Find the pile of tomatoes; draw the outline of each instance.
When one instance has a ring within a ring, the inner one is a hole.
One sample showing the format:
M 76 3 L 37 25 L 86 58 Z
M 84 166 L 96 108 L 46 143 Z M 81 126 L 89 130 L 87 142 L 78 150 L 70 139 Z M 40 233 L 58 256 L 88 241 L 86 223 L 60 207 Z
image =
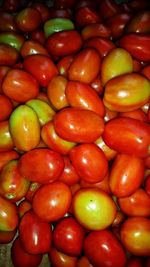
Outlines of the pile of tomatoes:
M 11 244 L 11 260 L 14 267 L 38 267 L 42 261 L 43 256 L 47 254 L 51 267 L 150 267 L 150 108 L 150 5 L 148 0 L 134 0 L 121 3 L 111 0 L 69 0 L 39 1 L 7 0 L 1 2 L 0 13 L 0 244 Z

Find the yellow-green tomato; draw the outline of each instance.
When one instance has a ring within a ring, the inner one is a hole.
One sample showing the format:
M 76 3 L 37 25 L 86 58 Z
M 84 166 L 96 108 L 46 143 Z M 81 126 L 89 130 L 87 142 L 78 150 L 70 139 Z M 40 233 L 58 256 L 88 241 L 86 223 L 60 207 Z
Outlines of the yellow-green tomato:
M 103 60 L 101 68 L 101 74 L 102 84 L 104 85 L 111 79 L 122 74 L 129 73 L 131 73 L 133 70 L 133 61 L 131 56 L 129 52 L 122 48 L 115 48 L 109 52 Z
M 10 117 L 9 121 L 9 125 L 10 131 L 14 144 L 18 150 L 23 151 L 28 151 L 34 148 L 39 144 L 40 140 L 40 126 L 38 118 L 34 110 L 26 105 L 20 105 L 13 111 Z
M 105 87 L 104 99 L 103 97 L 104 105 L 110 110 L 112 110 L 120 112 L 124 112 L 136 110 L 136 109 L 140 108 L 149 101 L 150 95 L 150 82 L 143 76 L 137 73 L 131 73 L 127 74 L 124 74 L 116 77 L 107 82 L 107 83 Z
M 34 110 L 37 115 L 41 126 L 45 125 L 48 122 L 52 120 L 55 113 L 55 112 L 49 104 L 39 99 L 32 99 L 28 101 L 27 100 L 26 105 L 30 107 Z
M 72 204 L 73 210 L 74 215 L 80 224 L 84 226 L 86 228 L 92 230 L 101 230 L 106 228 L 110 226 L 113 222 L 115 218 L 117 210 L 116 205 L 111 197 L 105 192 L 99 189 L 93 188 L 85 188 L 77 191 L 74 196 Z

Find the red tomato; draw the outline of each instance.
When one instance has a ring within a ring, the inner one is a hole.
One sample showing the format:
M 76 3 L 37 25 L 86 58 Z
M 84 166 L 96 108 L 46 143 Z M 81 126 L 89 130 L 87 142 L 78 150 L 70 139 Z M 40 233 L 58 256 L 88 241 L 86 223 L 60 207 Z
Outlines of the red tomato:
M 99 54 L 95 49 L 88 47 L 90 48 L 85 48 L 80 51 L 74 58 L 71 64 L 70 65 L 68 72 L 68 77 L 70 80 L 88 83 L 91 83 L 97 76 L 100 70 L 101 63 L 101 59 Z
M 50 221 L 55 221 L 63 217 L 68 211 L 71 204 L 72 197 L 71 192 L 68 186 L 65 184 L 59 181 L 41 186 L 37 191 L 34 196 L 32 206 L 34 211 L 41 219 L 49 222 Z
M 73 257 L 65 254 L 59 251 L 54 248 L 52 248 L 49 253 L 49 255 L 50 263 L 51 263 L 53 267 L 76 267 L 77 259 L 77 257 Z
M 109 230 L 103 230 L 99 231 L 93 231 L 89 233 L 85 239 L 84 244 L 84 252 L 87 257 L 91 263 L 95 266 L 100 267 L 115 267 L 124 267 L 127 261 L 127 258 L 123 247 L 119 241 L 113 233 Z
M 19 160 L 18 168 L 21 175 L 27 177 L 30 181 L 35 182 L 43 183 L 52 182 L 58 179 L 59 176 L 63 170 L 64 166 L 64 164 L 63 157 L 58 153 L 50 149 L 44 148 L 39 148 L 28 151 L 27 153 L 23 154 Z
M 144 169 L 145 171 L 144 161 L 138 157 L 130 155 L 124 154 L 118 154 L 114 161 L 112 166 L 111 169 L 109 179 L 109 183 L 111 191 L 115 196 L 120 197 L 125 197 L 129 196 L 135 192 L 140 186 L 142 183 L 144 179 Z
M 135 155 L 139 157 L 146 157 L 148 154 L 150 143 L 150 126 L 144 122 L 135 119 L 129 118 L 119 118 L 119 117 L 111 120 L 107 122 L 104 129 L 103 136 L 102 136 L 105 143 L 113 149 L 121 153 L 126 153 L 131 155 Z
M 108 171 L 108 162 L 106 157 L 102 150 L 95 144 L 91 143 L 92 144 L 81 144 L 72 148 L 69 154 L 72 163 L 81 179 L 89 183 L 96 183 L 102 181 L 106 175 Z
M 11 150 L 4 152 L 0 153 L 0 171 L 2 170 L 3 166 L 9 162 L 10 160 L 14 160 L 19 158 L 19 153 L 17 151 L 13 150 Z
M 78 267 L 93 267 L 93 265 L 91 265 L 91 264 L 86 256 L 82 256 L 78 259 L 77 266 Z
M 61 252 L 70 256 L 78 256 L 81 254 L 82 250 L 85 233 L 85 231 L 83 227 L 72 217 L 68 217 L 64 218 L 56 224 L 56 225 L 53 232 L 53 244 L 56 249 Z
M 127 267 L 143 267 L 144 266 L 144 262 L 142 258 L 134 256 L 131 256 L 128 261 L 127 263 Z
M 95 112 L 101 116 L 104 117 L 105 112 L 104 105 L 101 98 L 99 96 L 93 88 L 88 84 L 76 81 L 68 81 L 67 85 L 66 86 L 65 93 L 70 106 L 78 108 L 81 108 L 91 110 Z
M 11 231 L 15 230 L 18 225 L 19 220 L 17 210 L 17 208 L 15 204 L 10 202 L 10 201 L 0 196 L 0 230 L 3 231 Z
M 127 197 L 119 198 L 118 201 L 120 207 L 123 212 L 129 216 L 142 216 L 149 217 L 150 215 L 150 196 L 141 188 L 139 188 L 131 195 Z
M 82 29 L 81 34 L 82 37 L 84 41 L 88 40 L 92 38 L 97 37 L 110 38 L 111 34 L 111 32 L 110 28 L 106 25 L 102 23 L 91 23 L 93 24 L 89 24 Z
M 36 98 L 39 92 L 39 86 L 36 79 L 29 73 L 26 71 L 19 69 L 11 69 L 6 75 L 4 78 L 2 86 L 2 89 L 6 96 L 7 96 L 11 99 L 20 103 L 26 102 L 27 101 L 33 98 Z
M 24 69 L 33 75 L 42 87 L 47 87 L 49 82 L 54 76 L 58 74 L 58 72 L 57 68 L 49 56 L 37 54 L 30 55 L 24 58 L 23 65 Z M 38 69 L 37 67 L 38 65 Z M 32 98 L 34 98 L 33 96 Z
M 48 52 L 47 51 L 41 44 L 36 41 L 32 40 L 28 40 L 26 41 L 25 41 L 21 48 L 21 51 L 20 52 L 22 57 L 24 58 L 29 55 L 35 54 L 39 54 L 46 55 L 48 56 Z
M 139 256 L 149 256 L 150 254 L 150 219 L 149 219 L 145 217 L 137 217 L 133 216 L 135 217 L 128 217 L 122 225 L 121 228 L 121 240 L 123 245 L 127 250 L 129 252 L 134 255 Z
M 93 24 L 101 22 L 101 18 L 97 11 L 93 9 L 89 6 L 90 7 L 86 6 L 82 6 L 84 7 L 81 7 L 76 10 L 75 17 L 75 22 L 78 28 L 79 27 L 83 27 L 87 25 Z
M 21 219 L 19 226 L 19 234 L 21 242 L 25 251 L 31 254 L 41 254 L 49 252 L 49 251 L 51 247 L 52 235 L 52 231 L 51 226 L 49 223 L 45 222 L 38 217 L 33 211 L 27 211 Z
M 0 152 L 6 152 L 13 149 L 14 148 L 14 144 L 10 133 L 9 125 L 9 121 L 7 120 L 0 122 Z
M 123 36 L 122 37 L 119 42 L 119 45 L 123 48 L 127 50 L 133 57 L 140 61 L 142 61 L 146 62 L 150 61 L 150 55 L 149 51 L 150 43 L 150 38 L 149 34 L 142 34 L 134 33 L 130 33 Z
M 150 175 L 148 175 L 145 180 L 144 186 L 145 190 L 150 197 Z
M 110 51 L 114 48 L 115 48 L 115 44 L 110 40 L 105 38 L 99 37 L 95 37 L 93 38 L 88 39 L 90 40 L 86 40 L 85 45 L 85 47 L 92 47 L 96 49 L 99 53 L 101 57 L 105 57 L 109 52 Z
M 11 253 L 12 263 L 13 263 L 15 267 L 21 267 L 19 266 L 26 267 L 38 267 L 42 260 L 42 255 L 40 254 L 34 255 L 29 253 L 25 251 L 22 245 L 21 241 L 19 237 L 17 237 L 13 242 L 11 249 Z
M 150 33 L 149 24 L 150 26 L 150 11 L 145 9 L 145 10 L 140 11 L 134 14 L 127 25 L 125 29 L 125 31 L 129 33 L 129 32 L 142 33 Z
M 0 229 L 0 244 L 7 244 L 13 241 L 14 238 L 17 232 L 17 228 L 11 231 L 6 231 L 8 230 L 4 231 L 3 230 L 1 231 Z
M 8 44 L 2 44 L 1 42 L 0 47 L 0 65 L 10 66 L 14 65 L 17 61 L 19 57 L 19 54 L 17 50 L 13 47 Z
M 30 32 L 34 30 L 39 27 L 42 21 L 41 15 L 40 15 L 39 11 L 34 8 L 30 7 L 26 7 L 18 12 L 15 18 L 15 21 L 19 30 L 21 30 L 23 32 Z
M 13 105 L 11 101 L 7 96 L 0 94 L 0 121 L 2 121 L 8 119 L 13 109 Z
M 2 65 L 4 66 L 0 66 L 0 93 L 3 94 L 2 87 L 2 83 L 5 76 L 10 69 L 10 67 L 6 66 Z
M 80 178 L 71 161 L 69 157 L 70 156 L 64 156 L 64 162 L 65 164 L 64 169 L 60 176 L 59 177 L 59 181 L 60 181 L 68 185 L 69 186 L 76 184 L 80 179 Z
M 56 131 L 57 134 L 62 138 L 68 141 L 74 142 L 85 143 L 92 142 L 96 140 L 99 136 L 101 136 L 104 130 L 104 122 L 102 118 L 97 114 L 94 112 L 90 110 L 89 110 L 70 107 L 60 110 L 54 117 L 54 127 Z
M 51 55 L 60 57 L 61 56 L 65 56 L 76 53 L 81 49 L 83 41 L 82 40 L 80 33 L 76 30 L 65 30 L 63 31 L 57 32 L 49 36 L 46 41 L 46 47 L 48 51 L 50 54 Z
M 24 199 L 20 202 L 19 201 L 18 208 L 18 213 L 20 218 L 24 216 L 24 214 L 30 210 L 31 210 L 32 206 L 30 202 Z

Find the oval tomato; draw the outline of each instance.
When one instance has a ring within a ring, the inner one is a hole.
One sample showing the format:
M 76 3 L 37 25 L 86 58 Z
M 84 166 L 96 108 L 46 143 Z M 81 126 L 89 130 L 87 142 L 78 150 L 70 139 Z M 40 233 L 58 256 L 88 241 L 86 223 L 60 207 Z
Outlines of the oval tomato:
M 97 114 L 94 111 L 70 107 L 60 110 L 54 117 L 54 127 L 56 131 L 57 134 L 62 138 L 68 141 L 74 142 L 85 143 L 92 142 L 96 140 L 99 136 L 101 136 L 104 130 L 104 122 L 102 118 Z
M 100 70 L 101 63 L 101 59 L 99 54 L 95 49 L 88 47 L 90 48 L 85 48 L 81 50 L 78 54 L 76 54 L 71 64 L 70 65 L 68 72 L 68 77 L 70 80 L 83 82 L 87 83 L 91 83 L 97 76 Z
M 65 184 L 59 181 L 58 181 L 51 183 L 41 186 L 36 192 L 34 196 L 32 206 L 34 211 L 42 220 L 47 221 L 55 221 L 61 219 L 68 211 L 70 207 L 72 199 L 72 195 L 69 187 Z
M 0 196 L 0 230 L 3 231 L 11 231 L 15 230 L 18 225 L 19 219 L 16 204 L 12 203 L 8 200 Z
M 19 160 L 18 166 L 20 173 L 28 179 L 33 182 L 45 183 L 50 182 L 56 181 L 63 170 L 64 166 L 64 164 L 63 157 L 58 153 L 50 149 L 44 148 L 37 148 L 29 151 L 21 156 Z
M 150 126 L 144 122 L 135 119 L 129 118 L 119 118 L 119 117 L 111 120 L 106 123 L 104 131 L 103 136 L 102 136 L 105 143 L 113 149 L 119 152 L 120 153 L 126 153 L 132 155 L 130 154 L 140 157 L 146 157 L 148 154 L 150 143 Z

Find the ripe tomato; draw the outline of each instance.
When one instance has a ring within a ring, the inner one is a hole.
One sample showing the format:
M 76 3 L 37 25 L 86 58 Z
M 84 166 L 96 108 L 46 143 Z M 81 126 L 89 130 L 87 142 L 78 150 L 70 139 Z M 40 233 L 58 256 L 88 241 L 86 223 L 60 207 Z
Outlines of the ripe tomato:
M 65 184 L 59 181 L 57 181 L 52 183 L 46 184 L 40 187 L 35 193 L 33 200 L 32 206 L 34 211 L 42 220 L 47 221 L 55 221 L 61 219 L 68 211 L 70 207 L 72 199 L 72 195 L 69 187 Z

